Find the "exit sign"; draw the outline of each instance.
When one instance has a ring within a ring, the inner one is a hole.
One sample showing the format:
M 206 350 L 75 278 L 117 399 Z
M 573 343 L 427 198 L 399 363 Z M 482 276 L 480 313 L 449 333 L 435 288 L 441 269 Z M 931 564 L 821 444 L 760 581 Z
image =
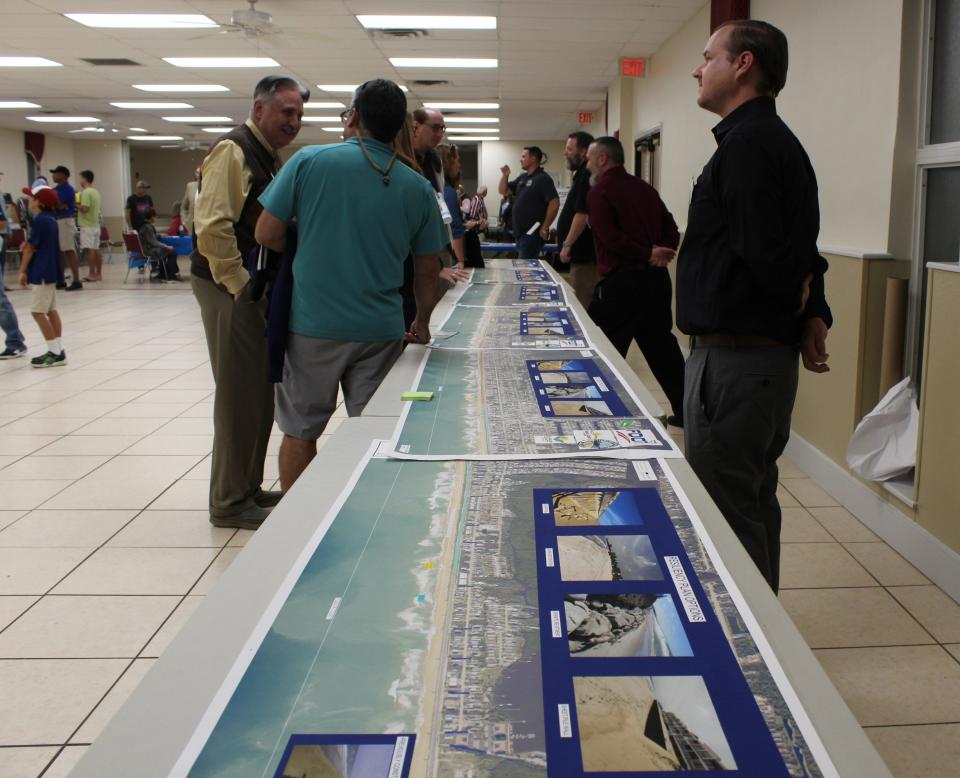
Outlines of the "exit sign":
M 633 77 L 643 77 L 645 74 L 645 60 L 641 58 L 637 59 L 622 58 L 621 63 L 621 75 Z
M 593 120 L 593 116 L 592 112 L 578 112 L 578 120 L 581 125 L 585 125 L 592 124 Z

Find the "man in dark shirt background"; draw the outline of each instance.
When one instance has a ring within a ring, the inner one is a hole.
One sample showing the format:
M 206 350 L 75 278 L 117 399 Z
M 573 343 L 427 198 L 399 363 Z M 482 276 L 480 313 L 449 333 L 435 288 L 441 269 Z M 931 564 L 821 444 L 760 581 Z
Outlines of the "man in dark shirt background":
M 815 174 L 802 146 L 776 113 L 775 99 L 785 84 L 788 56 L 784 33 L 763 21 L 739 20 L 720 25 L 707 42 L 703 63 L 693 73 L 699 84 L 698 105 L 722 117 L 712 131 L 719 146 L 696 183 L 691 200 L 687 230 L 678 263 L 678 325 L 692 337 L 686 376 L 685 450 L 687 459 L 772 588 L 778 590 L 781 514 L 776 495 L 778 472 L 776 463 L 787 443 L 798 380 L 798 349 L 807 370 L 827 372 L 825 342 L 832 319 L 823 293 L 826 262 L 818 254 L 819 210 Z
M 135 188 L 135 194 L 130 195 L 127 199 L 125 209 L 126 222 L 129 230 L 138 231 L 145 220 L 145 215 L 148 209 L 154 207 L 152 199 L 146 190 L 150 188 L 149 183 L 145 180 L 137 180 Z
M 623 145 L 614 137 L 601 137 L 589 147 L 587 164 L 592 184 L 588 197 L 589 220 L 593 234 L 600 280 L 596 285 L 588 313 L 622 356 L 626 356 L 631 340 L 635 340 L 673 408 L 668 422 L 676 426 L 683 426 L 683 400 L 684 358 L 672 329 L 672 285 L 667 267 L 674 257 L 679 240 L 679 232 L 672 216 L 653 187 L 625 171 Z
M 587 152 L 594 139 L 588 132 L 576 131 L 568 136 L 564 151 L 569 169 L 574 173 L 571 187 L 560 213 L 557 224 L 557 240 L 561 247 L 560 262 L 570 265 L 569 283 L 573 286 L 577 299 L 585 308 L 589 307 L 595 285 L 598 279 L 592 232 L 588 224 L 587 196 L 590 188 L 590 174 L 586 166 Z
M 545 155 L 538 146 L 523 147 L 520 162 L 524 172 L 513 181 L 509 181 L 511 170 L 508 165 L 502 166 L 498 192 L 504 197 L 508 191 L 514 196 L 512 210 L 512 224 L 519 258 L 537 259 L 559 210 L 559 197 L 553 180 L 542 167 Z M 540 225 L 529 235 L 535 224 Z

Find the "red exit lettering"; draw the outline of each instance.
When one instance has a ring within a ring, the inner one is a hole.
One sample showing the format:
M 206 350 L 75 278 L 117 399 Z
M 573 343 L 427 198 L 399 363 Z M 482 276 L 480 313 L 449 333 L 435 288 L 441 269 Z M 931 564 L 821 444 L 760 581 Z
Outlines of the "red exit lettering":
M 623 76 L 638 77 L 644 76 L 645 72 L 645 60 L 641 58 L 639 59 L 630 59 L 624 58 L 621 62 L 621 73 Z
M 593 123 L 593 114 L 590 112 L 578 112 L 578 120 L 581 125 L 585 125 Z

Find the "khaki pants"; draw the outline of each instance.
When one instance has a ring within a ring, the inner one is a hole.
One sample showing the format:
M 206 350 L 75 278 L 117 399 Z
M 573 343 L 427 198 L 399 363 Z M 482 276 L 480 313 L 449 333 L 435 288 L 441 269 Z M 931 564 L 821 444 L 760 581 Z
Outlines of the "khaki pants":
M 589 263 L 571 264 L 567 282 L 573 287 L 577 299 L 584 308 L 588 308 L 592 299 L 594 287 L 600 278 L 595 263 Z
M 265 300 L 235 302 L 233 297 L 211 281 L 193 275 L 191 279 L 193 291 L 199 303 L 216 387 L 214 403 L 214 434 L 210 488 L 210 514 L 219 517 L 229 517 L 254 506 L 254 498 L 261 487 L 265 457 L 273 420 L 274 392 L 267 380 L 267 344 L 265 334 Z

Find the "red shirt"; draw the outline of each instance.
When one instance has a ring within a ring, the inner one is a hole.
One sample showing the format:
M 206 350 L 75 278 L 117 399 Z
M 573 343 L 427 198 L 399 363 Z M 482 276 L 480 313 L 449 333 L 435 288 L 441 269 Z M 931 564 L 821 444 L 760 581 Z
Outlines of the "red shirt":
M 588 216 L 595 243 L 598 273 L 603 277 L 617 268 L 648 264 L 653 245 L 661 245 L 676 249 L 679 243 L 679 231 L 672 216 L 654 188 L 641 179 L 626 172 L 622 165 L 607 170 L 591 188 L 588 195 Z

